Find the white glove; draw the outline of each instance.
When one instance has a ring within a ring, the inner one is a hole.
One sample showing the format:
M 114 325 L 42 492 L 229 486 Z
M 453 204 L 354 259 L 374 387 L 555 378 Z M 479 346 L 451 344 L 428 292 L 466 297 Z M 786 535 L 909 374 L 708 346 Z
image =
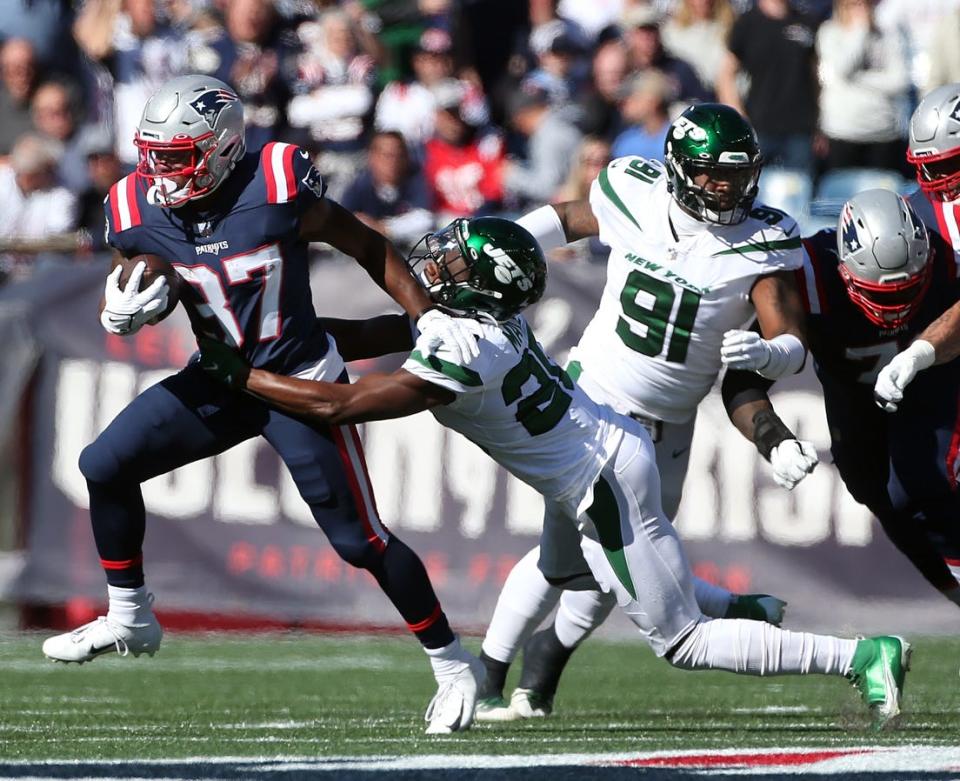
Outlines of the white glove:
M 805 358 L 806 350 L 798 338 L 790 334 L 783 334 L 769 340 L 763 339 L 757 332 L 734 329 L 724 333 L 721 349 L 721 362 L 730 369 L 753 371 L 769 379 L 775 379 L 798 371 L 802 368 Z
M 168 302 L 168 284 L 165 277 L 161 276 L 157 279 L 144 291 L 138 291 L 146 265 L 141 260 L 134 268 L 123 290 L 119 288 L 119 279 L 123 270 L 121 265 L 116 266 L 106 280 L 104 295 L 105 305 L 100 318 L 103 328 L 109 333 L 120 335 L 128 335 L 136 332 L 145 324 L 154 320 L 166 309 Z
M 478 338 L 481 334 L 479 325 L 474 319 L 452 317 L 437 309 L 429 309 L 416 322 L 416 326 L 422 334 L 417 345 L 429 355 L 436 353 L 444 345 L 451 353 L 455 362 L 461 365 L 466 365 L 479 356 Z
M 819 461 L 816 450 L 812 443 L 793 439 L 786 439 L 770 451 L 770 462 L 775 482 L 790 491 L 809 474 L 813 471 Z
M 895 412 L 903 398 L 903 391 L 919 371 L 929 368 L 935 361 L 935 349 L 931 343 L 917 339 L 908 348 L 894 356 L 889 363 L 880 370 L 874 388 L 874 400 L 885 412 Z

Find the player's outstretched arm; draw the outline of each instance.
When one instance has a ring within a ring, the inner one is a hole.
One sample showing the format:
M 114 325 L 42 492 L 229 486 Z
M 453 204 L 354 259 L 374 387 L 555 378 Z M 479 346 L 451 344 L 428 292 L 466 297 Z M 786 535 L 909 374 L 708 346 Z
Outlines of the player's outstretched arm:
M 930 344 L 934 351 L 934 358 L 933 365 L 937 365 L 947 363 L 960 356 L 960 301 L 944 312 L 919 335 L 916 341 L 924 341 Z
M 538 242 L 545 253 L 579 239 L 599 235 L 599 226 L 588 199 L 575 200 L 541 207 L 520 217 L 516 222 L 530 232 Z
M 777 414 L 768 395 L 769 387 L 774 383 L 753 372 L 731 370 L 726 372 L 721 388 L 721 394 L 728 417 L 745 438 L 754 443 L 760 453 L 771 465 L 775 482 L 790 491 L 811 472 L 820 461 L 813 443 L 799 440 Z
M 201 339 L 201 366 L 214 377 L 236 389 L 245 391 L 286 412 L 326 424 L 344 424 L 402 417 L 454 401 L 456 394 L 401 369 L 391 374 L 369 374 L 354 383 L 333 383 L 288 377 L 249 367 L 238 353 L 222 343 L 207 339 Z
M 410 325 L 410 319 L 405 315 L 383 315 L 363 320 L 352 320 L 333 318 L 317 318 L 324 330 L 336 340 L 338 351 L 346 362 L 379 357 L 398 352 L 408 352 L 413 349 L 414 340 Z
M 315 202 L 301 218 L 300 237 L 308 242 L 324 242 L 355 259 L 367 272 L 378 286 L 390 295 L 414 319 L 432 304 L 423 287 L 411 275 L 401 255 L 389 240 L 364 224 L 350 212 L 335 202 L 325 198 Z
M 470 323 L 450 316 L 433 303 L 420 283 L 410 272 L 400 254 L 389 240 L 364 224 L 346 209 L 332 201 L 322 198 L 314 203 L 301 220 L 300 237 L 307 241 L 322 241 L 355 258 L 379 286 L 389 294 L 413 318 L 424 337 L 423 348 L 427 354 L 432 354 L 444 346 L 450 350 L 458 362 L 465 365 L 480 354 Z
M 944 312 L 919 335 L 907 348 L 896 355 L 879 372 L 874 388 L 874 398 L 878 406 L 888 412 L 895 412 L 903 398 L 904 390 L 919 372 L 932 366 L 949 362 L 960 356 L 960 301 Z
M 781 271 L 757 278 L 751 291 L 751 297 L 757 316 L 761 333 L 736 329 L 725 333 L 721 347 L 721 361 L 729 368 L 756 372 L 766 378 L 773 379 L 799 372 L 803 368 L 806 357 L 805 322 L 802 301 L 792 272 Z

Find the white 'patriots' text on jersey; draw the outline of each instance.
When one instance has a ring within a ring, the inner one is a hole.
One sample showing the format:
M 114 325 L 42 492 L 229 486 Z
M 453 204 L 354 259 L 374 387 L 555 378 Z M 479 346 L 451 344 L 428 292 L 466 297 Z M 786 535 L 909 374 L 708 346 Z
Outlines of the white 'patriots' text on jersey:
M 682 213 L 668 190 L 663 164 L 634 156 L 613 160 L 592 184 L 589 202 L 599 225 L 599 239 L 611 248 L 600 306 L 570 357 L 582 369 L 581 383 L 593 397 L 627 414 L 635 413 L 673 423 L 688 421 L 715 381 L 721 367 L 720 348 L 724 332 L 748 324 L 756 314 L 749 294 L 758 277 L 803 265 L 799 230 L 793 219 L 778 210 L 756 204 L 745 222 L 735 225 L 696 224 L 694 231 L 678 231 L 676 223 L 691 224 L 691 217 Z

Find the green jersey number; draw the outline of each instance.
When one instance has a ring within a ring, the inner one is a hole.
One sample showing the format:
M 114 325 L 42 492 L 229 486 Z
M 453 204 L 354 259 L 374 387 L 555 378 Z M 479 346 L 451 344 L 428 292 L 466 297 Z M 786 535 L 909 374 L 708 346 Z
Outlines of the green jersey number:
M 503 402 L 508 406 L 518 401 L 516 418 L 533 437 L 552 430 L 562 418 L 571 404 L 572 398 L 568 391 L 574 390 L 574 383 L 567 373 L 546 356 L 529 331 L 529 345 L 518 363 L 505 375 L 502 385 Z M 537 387 L 530 395 L 523 396 L 523 386 L 532 378 L 536 381 Z
M 646 161 L 641 159 L 633 159 L 624 171 L 628 175 L 638 179 L 649 184 L 661 175 L 661 170 L 655 167 Z
M 616 333 L 628 348 L 648 356 L 658 356 L 662 353 L 676 297 L 676 288 L 670 283 L 656 278 L 635 269 L 630 272 L 620 296 L 620 302 L 625 316 L 618 319 Z M 683 287 L 680 297 L 680 302 L 672 324 L 673 328 L 666 354 L 666 361 L 683 364 L 686 358 L 690 337 L 701 296 Z M 653 296 L 653 305 L 648 308 L 638 304 L 637 297 L 641 291 Z M 646 327 L 646 336 L 637 335 L 627 318 Z

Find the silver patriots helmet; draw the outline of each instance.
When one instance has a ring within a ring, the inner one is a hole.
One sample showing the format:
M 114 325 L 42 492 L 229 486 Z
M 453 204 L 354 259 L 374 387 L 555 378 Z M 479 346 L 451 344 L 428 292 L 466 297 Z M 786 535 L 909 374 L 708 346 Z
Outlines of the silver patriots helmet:
M 134 140 L 139 152 L 137 173 L 149 182 L 158 203 L 168 207 L 175 207 L 209 194 L 220 186 L 245 152 L 244 107 L 235 91 L 222 81 L 205 75 L 186 75 L 171 80 L 153 94 L 146 103 Z
M 911 117 L 907 160 L 916 167 L 918 181 L 922 190 L 946 201 L 953 200 L 960 195 L 960 84 L 950 84 L 936 88 L 923 98 Z
M 931 280 L 931 246 L 925 226 L 905 200 L 892 191 L 876 189 L 861 192 L 844 204 L 837 229 L 839 272 L 845 283 L 849 297 L 870 321 L 883 328 L 892 329 L 905 324 L 917 311 Z

